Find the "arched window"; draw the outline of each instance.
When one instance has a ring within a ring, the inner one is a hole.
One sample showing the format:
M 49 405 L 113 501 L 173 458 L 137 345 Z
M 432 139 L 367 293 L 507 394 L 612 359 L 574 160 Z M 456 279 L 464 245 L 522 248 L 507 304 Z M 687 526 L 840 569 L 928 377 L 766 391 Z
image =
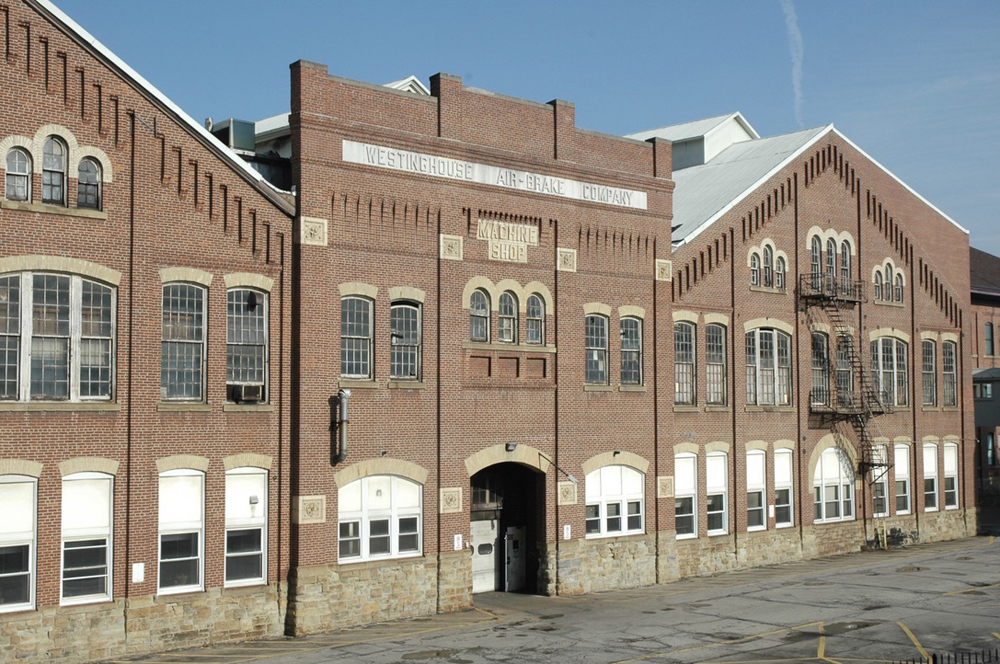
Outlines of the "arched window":
M 674 324 L 674 352 L 675 374 L 675 404 L 686 405 L 695 405 L 695 326 L 688 322 L 681 321 Z
M 786 287 L 786 266 L 785 259 L 780 256 L 776 259 L 775 274 L 775 287 L 780 290 L 784 291 Z
M 471 341 L 486 342 L 490 341 L 490 302 L 489 297 L 485 291 L 478 289 L 471 294 L 470 303 L 470 337 Z
M 943 405 L 946 407 L 953 407 L 957 406 L 957 355 L 956 351 L 957 347 L 955 343 L 950 341 L 942 342 L 943 387 Z
M 621 322 L 621 385 L 642 385 L 642 319 L 635 317 L 622 317 Z
M 773 250 L 770 246 L 765 245 L 763 251 L 763 286 L 770 288 L 774 286 L 773 269 L 774 264 L 773 259 L 774 259 Z
M 746 335 L 746 373 L 747 405 L 791 405 L 791 363 L 790 336 L 778 330 L 766 328 L 750 330 Z
M 161 400 L 204 401 L 203 385 L 205 350 L 206 290 L 201 286 L 185 283 L 171 283 L 163 285 L 162 298 L 161 378 Z
M 841 243 L 841 253 L 840 273 L 841 291 L 845 294 L 850 294 L 852 286 L 850 246 L 846 240 Z
M 957 486 L 958 468 L 958 445 L 953 443 L 946 443 L 944 446 L 944 504 L 946 509 L 955 509 L 959 506 L 958 499 L 958 490 Z
M 372 300 L 364 297 L 342 297 L 341 304 L 341 377 L 356 379 L 370 379 L 372 375 L 371 353 L 372 349 Z
M 30 201 L 31 195 L 31 177 L 32 169 L 31 158 L 27 151 L 21 148 L 13 148 L 6 155 L 6 186 L 5 197 L 12 201 Z
M 607 384 L 608 380 L 607 362 L 608 344 L 608 319 L 601 315 L 588 315 L 585 319 L 585 382 L 589 384 Z
M 828 339 L 827 335 L 820 332 L 813 332 L 812 337 L 812 388 L 810 394 L 811 405 L 818 406 L 828 406 L 830 402 L 830 380 Z
M 845 333 L 837 336 L 836 363 L 836 385 L 838 405 L 842 408 L 852 409 L 859 404 L 860 400 L 855 397 L 854 384 L 853 357 L 855 353 L 853 338 Z
M 725 534 L 728 530 L 728 455 L 723 452 L 714 452 L 707 455 L 706 460 L 706 501 L 707 535 Z
M 68 150 L 63 142 L 55 137 L 50 137 L 44 142 L 43 153 L 43 159 L 42 202 L 57 205 L 66 205 L 66 175 Z
M 765 512 L 766 500 L 766 453 L 761 450 L 752 450 L 747 453 L 746 461 L 747 487 L 747 530 L 759 530 L 766 529 L 767 521 Z
M 883 295 L 883 279 L 881 271 L 876 271 L 874 277 L 874 300 L 878 301 L 882 299 Z
M 871 361 L 874 386 L 883 404 L 899 406 L 906 406 L 908 402 L 907 355 L 907 345 L 904 341 L 890 337 L 882 337 L 871 341 Z
M 895 276 L 895 282 L 893 297 L 894 301 L 902 303 L 903 301 L 904 288 L 903 285 L 903 278 L 901 273 L 897 272 Z
M 203 586 L 204 560 L 204 473 L 194 469 L 176 469 L 161 473 L 159 477 L 159 534 L 160 544 L 158 578 L 159 594 L 188 592 L 201 590 Z
M 391 306 L 390 325 L 390 377 L 399 380 L 420 380 L 421 376 L 422 353 L 421 338 L 421 311 L 420 304 L 415 302 L 393 302 Z
M 923 446 L 924 507 L 925 511 L 937 511 L 939 507 L 938 493 L 939 489 L 938 484 L 938 468 L 937 445 L 933 443 L 928 443 Z
M 910 511 L 910 486 L 909 445 L 902 444 L 894 446 L 894 456 L 893 471 L 895 479 L 895 504 L 896 514 L 908 514 Z
M 693 538 L 698 536 L 697 510 L 698 483 L 697 472 L 697 457 L 690 453 L 675 454 L 675 529 L 677 539 Z
M 373 475 L 356 480 L 340 488 L 338 495 L 338 542 L 339 558 L 343 563 L 372 559 L 417 556 L 421 551 L 422 486 L 414 481 L 394 475 Z
M 831 238 L 827 240 L 826 249 L 826 283 L 827 290 L 831 290 L 835 289 L 837 271 L 836 262 L 837 264 L 838 253 L 836 241 Z
M 585 481 L 586 503 L 586 537 L 616 536 L 643 532 L 644 475 L 632 467 L 621 465 L 605 466 L 587 474 Z
M 266 582 L 267 570 L 267 519 L 268 509 L 267 470 L 255 467 L 241 467 L 225 471 L 225 497 L 226 545 L 224 578 L 226 586 L 254 585 Z
M 889 264 L 884 267 L 884 277 L 883 300 L 889 302 L 893 301 L 893 294 L 892 289 L 894 280 L 893 277 L 894 273 L 892 268 Z
M 712 405 L 723 405 L 727 404 L 726 357 L 726 327 L 720 324 L 708 324 L 706 328 L 706 403 Z
M 511 292 L 503 292 L 499 299 L 499 324 L 498 341 L 505 343 L 517 343 L 518 321 L 518 306 L 517 299 Z
M 854 476 L 853 467 L 848 456 L 838 448 L 832 446 L 823 452 L 817 464 L 813 480 L 814 494 L 814 521 L 818 523 L 835 521 L 852 520 L 854 516 L 853 503 Z
M 101 196 L 102 175 L 100 166 L 95 159 L 88 157 L 80 161 L 78 172 L 78 184 L 77 207 L 100 210 L 102 205 Z
M 792 468 L 793 464 L 792 453 L 791 449 L 780 449 L 775 451 L 774 456 L 775 510 L 775 517 L 776 527 L 792 526 L 793 517 L 793 475 Z
M 760 286 L 760 256 L 756 251 L 751 254 L 750 265 L 750 274 L 751 286 Z
M 937 405 L 936 396 L 936 343 L 932 340 L 923 340 L 922 345 L 922 405 L 927 406 L 933 406 Z
M 986 322 L 984 328 L 985 355 L 990 356 L 996 354 L 995 351 L 994 331 L 995 327 L 991 322 Z
M 817 236 L 813 236 L 811 244 L 811 270 L 812 286 L 814 290 L 819 289 L 821 285 L 820 279 L 821 271 L 821 255 L 822 247 L 820 238 Z
M 543 345 L 545 341 L 544 329 L 545 313 L 544 303 L 541 297 L 537 294 L 533 294 L 528 297 L 526 304 L 526 343 L 536 345 Z

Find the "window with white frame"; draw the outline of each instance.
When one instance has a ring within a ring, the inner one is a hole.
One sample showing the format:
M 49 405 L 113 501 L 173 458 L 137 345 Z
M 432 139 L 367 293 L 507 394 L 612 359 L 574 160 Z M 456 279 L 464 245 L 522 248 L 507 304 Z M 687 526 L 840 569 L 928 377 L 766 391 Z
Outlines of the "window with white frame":
M 541 297 L 537 294 L 533 294 L 528 297 L 526 304 L 526 343 L 534 345 L 544 345 L 545 341 L 544 325 L 545 321 L 545 310 L 544 303 Z
M 897 272 L 895 276 L 894 283 L 893 297 L 894 301 L 901 303 L 903 302 L 904 289 L 903 282 L 903 277 L 901 272 Z
M 227 292 L 227 399 L 238 402 L 267 402 L 268 320 L 267 295 L 260 291 L 235 287 Z
M 791 405 L 791 365 L 790 336 L 778 330 L 762 328 L 752 330 L 746 333 L 746 372 L 747 404 L 764 405 Z
M 812 288 L 815 290 L 821 288 L 821 262 L 822 244 L 819 236 L 813 236 L 811 241 L 810 258 L 810 269 Z
M 937 511 L 939 506 L 938 501 L 938 470 L 937 445 L 932 443 L 923 445 L 923 466 L 924 488 L 924 507 L 925 511 Z
M 16 147 L 7 152 L 6 159 L 5 190 L 5 197 L 9 200 L 27 202 L 31 200 L 32 193 L 31 188 L 32 162 L 29 153 L 22 148 Z
M 341 303 L 341 377 L 365 380 L 372 378 L 372 299 L 351 296 L 342 298 Z
M 421 553 L 422 485 L 405 478 L 392 475 L 374 475 L 358 479 L 341 488 L 338 493 L 338 534 L 339 558 L 341 562 L 349 562 L 373 559 L 415 556 Z
M 989 468 L 999 464 L 1000 462 L 1000 452 L 996 448 L 995 437 L 993 432 L 987 432 L 985 438 L 984 444 L 986 449 L 986 464 Z
M 890 303 L 893 299 L 893 289 L 894 275 L 895 273 L 891 265 L 885 265 L 883 270 L 884 276 L 883 300 Z
M 782 527 L 791 526 L 793 522 L 793 477 L 792 466 L 793 454 L 791 449 L 779 449 L 774 452 L 775 511 L 775 517 L 776 527 Z
M 932 406 L 936 405 L 936 354 L 935 342 L 931 340 L 923 340 L 922 345 L 922 404 L 925 406 Z
M 706 403 L 710 405 L 727 405 L 726 354 L 727 343 L 726 332 L 726 327 L 720 324 L 708 324 L 706 328 Z
M 674 403 L 681 405 L 694 405 L 696 401 L 695 380 L 695 327 L 692 323 L 681 321 L 674 324 L 674 354 L 675 376 L 675 396 Z
M 201 590 L 203 586 L 204 536 L 204 473 L 191 469 L 176 469 L 161 473 L 159 477 L 159 563 L 158 586 L 160 594 L 177 593 Z
M 836 363 L 836 378 L 837 400 L 839 406 L 845 408 L 852 408 L 858 405 L 858 400 L 855 395 L 854 388 L 854 382 L 853 357 L 854 353 L 852 336 L 842 334 L 837 336 Z
M 68 149 L 63 141 L 55 136 L 50 136 L 45 142 L 43 147 L 42 196 L 42 202 L 57 205 L 66 205 L 66 186 Z
M 715 452 L 706 456 L 706 507 L 707 529 L 708 535 L 725 534 L 728 530 L 728 489 L 727 454 L 720 452 Z
M 89 156 L 80 160 L 78 171 L 78 182 L 77 207 L 100 210 L 102 205 L 102 181 L 101 168 L 98 162 Z
M 760 271 L 761 267 L 760 262 L 760 255 L 755 251 L 751 253 L 750 260 L 750 282 L 751 286 L 759 286 L 761 282 L 760 279 Z
M 621 385 L 642 385 L 642 319 L 635 317 L 622 317 L 621 322 Z
M 774 267 L 774 254 L 773 249 L 766 244 L 763 249 L 763 285 L 768 288 L 772 288 L 774 285 L 774 279 L 773 275 Z
M 205 328 L 206 290 L 201 286 L 185 283 L 172 283 L 163 285 L 162 303 L 161 380 L 161 399 L 165 401 L 171 400 L 200 402 L 204 400 Z
M 781 256 L 778 256 L 775 263 L 775 287 L 780 290 L 784 291 L 786 288 L 786 276 L 787 270 L 785 258 Z
M 421 320 L 421 308 L 418 302 L 393 302 L 391 306 L 390 377 L 399 380 L 420 380 L 422 367 Z
M 0 276 L 0 399 L 14 401 L 60 401 L 111 400 L 114 373 L 115 288 L 75 275 L 24 272 Z
M 761 450 L 755 450 L 747 452 L 747 524 L 748 530 L 761 530 L 766 528 L 766 472 L 765 468 L 766 456 L 765 452 Z
M 607 360 L 608 348 L 608 318 L 601 315 L 586 315 L 585 320 L 585 350 L 586 354 L 585 367 L 585 382 L 589 384 L 607 384 L 608 380 Z
M 62 570 L 61 597 L 63 603 L 80 603 L 111 599 L 112 540 L 113 490 L 113 478 L 109 475 L 93 472 L 82 472 L 64 476 L 62 484 Z
M 894 460 L 893 469 L 895 477 L 895 508 L 896 514 L 908 514 L 910 511 L 910 480 L 909 445 L 896 445 L 894 448 Z
M 33 609 L 34 605 L 35 585 L 36 505 L 37 482 L 35 478 L 18 475 L 0 475 L 0 503 L 3 507 L 3 517 L 0 521 L 0 613 Z
M 490 300 L 488 294 L 481 289 L 477 289 L 471 294 L 470 301 L 470 340 L 478 342 L 489 342 L 490 338 Z
M 882 337 L 871 341 L 871 361 L 874 383 L 881 402 L 888 405 L 903 406 L 908 405 L 907 345 L 904 341 L 890 337 Z
M 844 294 L 851 294 L 851 263 L 850 246 L 846 240 L 841 243 L 840 281 L 841 283 L 841 292 Z
M 957 406 L 957 398 L 956 343 L 949 341 L 945 341 L 942 345 L 943 387 L 943 405 L 946 407 L 953 407 Z
M 880 271 L 876 271 L 874 275 L 874 300 L 879 301 L 883 299 L 883 295 L 884 287 L 882 274 Z
M 812 388 L 810 392 L 810 404 L 816 406 L 825 406 L 830 404 L 830 368 L 828 336 L 821 332 L 812 332 Z
M 605 466 L 587 474 L 585 481 L 586 503 L 586 537 L 605 537 L 640 533 L 644 532 L 643 521 L 643 496 L 644 474 L 631 467 L 622 465 Z
M 850 520 L 854 518 L 853 502 L 854 488 L 854 471 L 849 457 L 835 446 L 824 450 L 817 464 L 813 480 L 814 496 L 814 521 L 818 523 Z
M 953 443 L 946 443 L 944 446 L 944 505 L 946 509 L 955 509 L 959 507 L 957 482 L 958 476 L 958 445 Z
M 674 464 L 675 468 L 675 527 L 677 539 L 693 538 L 698 536 L 697 514 L 697 496 L 698 492 L 697 471 L 697 456 L 689 453 L 683 453 L 675 456 Z
M 498 321 L 499 325 L 498 334 L 498 341 L 505 343 L 517 343 L 518 337 L 518 304 L 517 299 L 511 292 L 503 292 L 499 298 L 498 315 Z
M 826 290 L 829 292 L 834 292 L 836 282 L 838 250 L 836 241 L 831 238 L 827 240 L 826 249 L 826 263 L 825 276 L 827 285 Z
M 872 488 L 873 516 L 888 516 L 889 512 L 887 491 L 888 487 L 888 464 L 887 447 L 883 445 L 877 445 L 872 448 L 872 460 L 874 464 L 870 471 L 871 475 L 870 482 Z
M 268 508 L 268 475 L 266 470 L 253 467 L 240 467 L 226 471 L 226 488 L 225 511 L 226 527 L 225 582 L 226 586 L 258 584 L 266 581 L 267 516 Z
M 992 323 L 988 322 L 984 324 L 984 337 L 985 355 L 990 356 L 995 355 L 994 334 L 995 327 Z

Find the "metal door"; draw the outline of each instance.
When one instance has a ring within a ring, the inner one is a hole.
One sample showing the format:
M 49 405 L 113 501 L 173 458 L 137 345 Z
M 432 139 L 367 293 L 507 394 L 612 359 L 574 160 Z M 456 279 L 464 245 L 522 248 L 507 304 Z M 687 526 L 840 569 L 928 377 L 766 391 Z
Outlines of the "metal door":
M 499 542 L 498 523 L 496 519 L 471 522 L 470 542 L 472 547 L 473 593 L 488 592 L 497 590 L 498 565 L 499 553 L 498 548 Z
M 525 584 L 525 560 L 524 549 L 525 527 L 509 527 L 506 529 L 505 546 L 506 563 L 505 568 L 505 592 L 513 592 L 523 589 Z

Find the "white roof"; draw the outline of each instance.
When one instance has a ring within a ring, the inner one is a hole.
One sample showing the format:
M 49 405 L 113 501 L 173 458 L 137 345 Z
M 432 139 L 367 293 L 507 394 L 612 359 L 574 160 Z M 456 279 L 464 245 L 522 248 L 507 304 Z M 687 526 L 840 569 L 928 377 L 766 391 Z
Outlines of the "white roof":
M 758 139 L 759 135 L 740 112 L 736 112 L 709 118 L 647 130 L 626 135 L 626 137 L 641 140 L 658 137 L 677 142 L 703 137 L 709 135 L 716 129 L 732 120 L 738 122 L 752 139 Z
M 430 96 L 430 91 L 415 75 L 411 75 L 403 79 L 384 84 L 385 87 L 406 91 L 425 96 Z
M 103 57 L 120 70 L 122 75 L 164 106 L 203 141 L 207 141 L 210 146 L 236 170 L 268 194 L 281 191 L 265 180 L 262 175 L 210 133 L 204 126 L 191 117 L 155 87 L 49 0 L 31 0 L 50 14 L 83 41 L 88 44 Z M 269 200 L 280 203 L 287 213 L 288 203 L 279 197 L 269 194 Z

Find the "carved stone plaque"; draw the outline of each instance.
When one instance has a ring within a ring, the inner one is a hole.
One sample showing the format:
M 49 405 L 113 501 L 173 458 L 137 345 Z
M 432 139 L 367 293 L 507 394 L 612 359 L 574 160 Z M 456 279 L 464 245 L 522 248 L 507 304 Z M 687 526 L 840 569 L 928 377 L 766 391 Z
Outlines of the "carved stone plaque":
M 656 259 L 655 266 L 655 279 L 661 281 L 672 281 L 672 261 L 664 259 Z
M 460 513 L 462 510 L 462 488 L 440 488 L 440 513 L 444 514 L 451 513 Z
M 463 238 L 459 236 L 440 234 L 440 255 L 441 259 L 454 260 L 463 261 Z
M 577 272 L 577 253 L 575 249 L 563 248 L 557 248 L 557 271 Z
M 328 223 L 326 219 L 309 217 L 304 216 L 300 218 L 300 244 L 305 245 L 327 246 L 327 229 Z
M 674 476 L 659 476 L 657 479 L 657 498 L 669 498 L 674 496 Z
M 326 520 L 326 496 L 322 495 L 314 496 L 297 496 L 293 503 L 293 507 L 292 522 L 298 524 L 303 524 L 324 523 Z
M 577 484 L 569 481 L 560 481 L 558 484 L 558 505 L 573 505 L 577 503 Z

